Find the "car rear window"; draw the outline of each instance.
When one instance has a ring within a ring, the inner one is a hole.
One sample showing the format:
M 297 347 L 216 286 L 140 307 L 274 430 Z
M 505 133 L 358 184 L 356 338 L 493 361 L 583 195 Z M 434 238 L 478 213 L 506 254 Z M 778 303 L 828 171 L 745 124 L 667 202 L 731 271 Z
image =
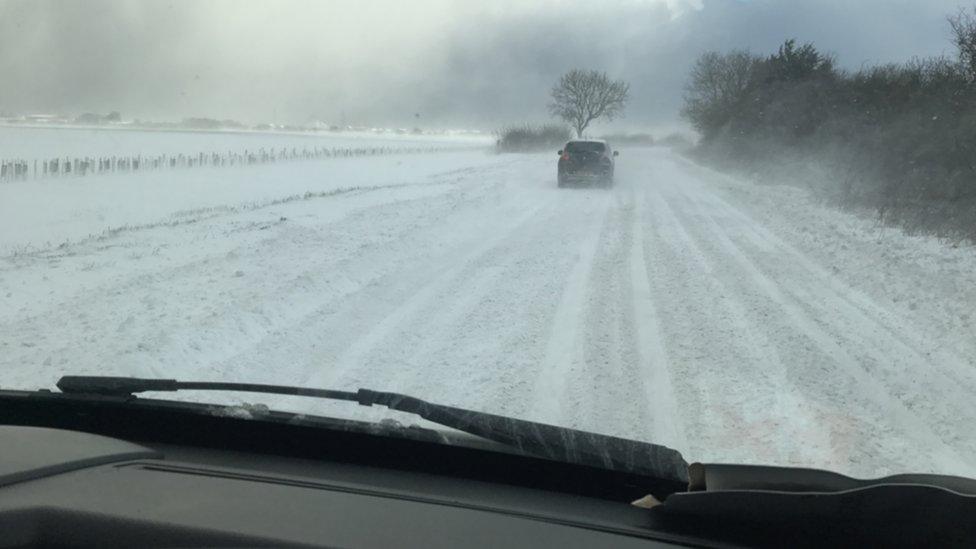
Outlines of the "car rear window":
M 603 153 L 606 149 L 605 144 L 600 142 L 571 142 L 567 144 L 566 149 L 569 153 L 576 152 L 588 152 Z

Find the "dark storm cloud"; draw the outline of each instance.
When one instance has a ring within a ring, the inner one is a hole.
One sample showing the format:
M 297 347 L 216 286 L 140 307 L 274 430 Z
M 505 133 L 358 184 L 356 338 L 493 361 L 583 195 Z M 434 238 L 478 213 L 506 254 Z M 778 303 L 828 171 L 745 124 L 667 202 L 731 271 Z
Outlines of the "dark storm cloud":
M 192 115 L 297 122 L 313 119 L 381 124 L 420 124 L 492 127 L 522 120 L 544 120 L 547 90 L 562 71 L 575 66 L 601 69 L 631 82 L 633 100 L 621 127 L 637 128 L 675 124 L 688 68 L 702 50 L 740 48 L 769 53 L 788 36 L 815 43 L 834 53 L 845 67 L 950 53 L 945 17 L 961 4 L 953 0 L 776 1 L 695 0 L 563 1 L 482 3 L 439 0 L 405 2 L 293 0 L 282 2 L 78 0 L 40 1 L 0 0 L 0 110 L 63 112 L 120 110 L 128 117 L 178 118 Z
M 175 10 L 146 11 L 115 2 L 95 0 L 83 2 L 44 3 L 6 2 L 0 5 L 0 83 L 0 108 L 68 112 L 78 109 L 151 109 L 155 105 L 178 106 L 178 95 L 192 76 L 186 58 L 187 52 L 178 45 L 193 33 L 194 27 L 202 23 Z
M 528 18 L 524 14 L 498 19 L 485 26 L 496 32 L 483 34 L 472 24 L 460 36 L 452 53 L 449 73 L 471 75 L 468 79 L 445 83 L 446 96 L 462 97 L 469 82 L 487 102 L 476 112 L 480 121 L 535 116 L 549 87 L 561 72 L 572 66 L 599 68 L 631 82 L 633 101 L 622 125 L 635 127 L 665 125 L 675 122 L 688 69 L 700 53 L 709 50 L 745 49 L 762 53 L 772 52 L 788 37 L 813 42 L 836 55 L 843 67 L 856 68 L 867 63 L 904 61 L 914 56 L 934 56 L 950 51 L 945 16 L 959 9 L 956 1 L 819 1 L 815 2 L 706 0 L 698 9 L 671 14 L 663 4 L 628 4 L 612 9 L 560 9 Z

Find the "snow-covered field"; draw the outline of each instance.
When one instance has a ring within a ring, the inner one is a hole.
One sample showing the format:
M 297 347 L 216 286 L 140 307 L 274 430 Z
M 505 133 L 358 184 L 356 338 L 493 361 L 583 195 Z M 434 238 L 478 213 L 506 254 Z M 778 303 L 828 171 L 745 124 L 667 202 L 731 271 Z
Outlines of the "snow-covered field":
M 62 374 L 106 374 L 265 382 L 345 389 L 364 387 L 408 393 L 439 402 L 671 445 L 691 460 L 788 464 L 823 467 L 865 477 L 906 470 L 976 475 L 976 263 L 974 251 L 876 228 L 872 222 L 822 207 L 790 187 L 755 187 L 697 166 L 664 149 L 623 150 L 615 189 L 556 189 L 552 154 L 496 156 L 481 150 L 241 168 L 0 185 L 0 387 L 51 387 Z M 243 396 L 275 407 L 374 419 L 388 415 L 350 404 Z M 198 393 L 183 397 L 219 401 L 216 396 Z
M 253 151 L 260 149 L 335 147 L 461 147 L 484 145 L 491 142 L 491 137 L 468 137 L 437 135 L 400 135 L 392 134 L 334 133 L 324 132 L 305 134 L 268 133 L 245 131 L 190 131 L 75 128 L 0 126 L 0 159 L 43 159 L 60 157 L 108 156 L 215 153 Z

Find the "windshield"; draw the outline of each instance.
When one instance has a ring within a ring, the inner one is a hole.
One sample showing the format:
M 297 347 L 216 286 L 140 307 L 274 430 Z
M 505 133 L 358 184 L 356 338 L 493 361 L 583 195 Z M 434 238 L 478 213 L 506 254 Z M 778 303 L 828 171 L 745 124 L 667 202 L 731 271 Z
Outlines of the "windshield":
M 232 1 L 4 0 L 0 13 L 0 388 L 51 389 L 62 375 L 112 375 L 397 392 L 441 404 L 664 445 L 695 461 L 817 467 L 862 477 L 908 472 L 976 476 L 976 11 L 966 2 L 703 2 L 696 0 L 594 1 Z M 294 412 L 440 428 L 398 411 L 288 396 L 190 391 L 151 397 L 263 406 Z M 556 151 L 604 150 L 606 141 L 619 156 L 599 163 L 571 163 Z
M 565 150 L 570 153 L 580 152 L 603 153 L 606 149 L 605 145 L 600 142 L 573 141 L 566 144 Z

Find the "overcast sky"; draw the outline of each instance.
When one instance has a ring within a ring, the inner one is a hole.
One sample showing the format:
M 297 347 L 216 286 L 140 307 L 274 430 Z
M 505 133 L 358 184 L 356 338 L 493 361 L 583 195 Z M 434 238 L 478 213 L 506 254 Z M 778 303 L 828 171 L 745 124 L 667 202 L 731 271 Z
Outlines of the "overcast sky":
M 632 102 L 617 129 L 654 129 L 677 125 L 682 87 L 690 65 L 702 51 L 741 48 L 767 54 L 788 37 L 811 42 L 834 54 L 845 68 L 951 53 L 945 16 L 973 3 L 953 0 L 563 0 L 522 1 L 430 0 L 246 0 L 0 0 L 0 111 L 65 113 L 118 110 L 127 118 L 170 119 L 199 116 L 299 124 L 312 119 L 359 124 L 494 128 L 517 121 L 545 121 L 548 90 L 561 72 L 574 67 L 601 69 L 632 84 Z

